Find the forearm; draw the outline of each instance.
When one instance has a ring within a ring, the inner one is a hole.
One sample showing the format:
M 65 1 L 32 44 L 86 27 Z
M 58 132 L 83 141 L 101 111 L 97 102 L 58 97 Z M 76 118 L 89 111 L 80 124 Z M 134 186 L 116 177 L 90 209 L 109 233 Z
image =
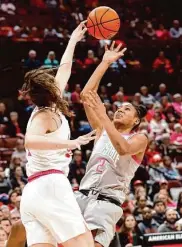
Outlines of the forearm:
M 57 82 L 58 86 L 61 91 L 62 94 L 64 90 L 69 79 L 71 75 L 72 64 L 74 51 L 76 46 L 76 42 L 72 40 L 70 40 L 64 53 L 61 60 L 59 68 L 56 75 L 55 79 Z
M 62 57 L 60 62 L 60 66 L 65 63 L 69 63 L 72 64 L 74 51 L 76 46 L 77 42 L 71 39 L 70 39 L 67 46 L 65 51 Z
M 70 148 L 70 149 L 75 147 L 74 145 L 74 141 L 72 140 L 62 140 L 59 138 L 54 138 L 44 135 L 45 136 L 37 135 L 32 135 L 28 134 L 30 135 L 26 135 L 25 140 L 25 146 L 27 149 L 38 150 L 50 150 L 65 149 Z
M 108 117 L 107 115 L 103 116 L 99 116 L 99 118 L 103 126 L 103 127 L 106 131 L 109 137 L 109 138 L 119 155 L 124 155 L 128 153 L 129 151 L 129 144 L 121 134 L 115 127 Z
M 85 86 L 81 93 L 81 95 L 83 95 L 90 91 L 97 91 L 101 80 L 103 76 L 107 70 L 109 66 L 109 63 L 102 61 L 96 69 Z

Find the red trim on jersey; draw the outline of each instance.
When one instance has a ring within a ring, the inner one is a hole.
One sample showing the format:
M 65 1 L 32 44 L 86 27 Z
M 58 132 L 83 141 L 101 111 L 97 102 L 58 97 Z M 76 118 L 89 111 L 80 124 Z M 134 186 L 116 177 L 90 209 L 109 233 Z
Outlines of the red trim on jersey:
M 28 177 L 28 182 L 31 182 L 43 176 L 51 174 L 64 174 L 64 172 L 60 170 L 52 169 L 50 169 L 50 170 L 38 172 Z
M 137 155 L 132 155 L 132 157 L 139 166 L 141 164 L 141 160 L 140 160 L 135 156 Z

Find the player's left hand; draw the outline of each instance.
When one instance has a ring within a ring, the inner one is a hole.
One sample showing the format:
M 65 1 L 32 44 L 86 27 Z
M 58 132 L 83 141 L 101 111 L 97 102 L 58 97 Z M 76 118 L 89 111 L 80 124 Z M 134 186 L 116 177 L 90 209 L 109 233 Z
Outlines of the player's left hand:
M 105 52 L 103 57 L 103 61 L 108 63 L 109 65 L 116 61 L 121 57 L 125 55 L 124 54 L 127 49 L 128 48 L 122 48 L 122 44 L 119 44 L 116 48 L 115 45 L 115 41 L 113 41 L 109 49 L 107 45 L 105 45 Z
M 87 30 L 87 28 L 85 24 L 87 21 L 88 20 L 81 22 L 78 26 L 73 32 L 70 39 L 71 40 L 77 43 L 78 42 L 83 38 L 85 33 Z
M 90 91 L 85 95 L 85 97 L 83 103 L 84 104 L 85 104 L 92 108 L 97 114 L 97 115 L 106 114 L 106 109 L 99 96 L 96 92 Z

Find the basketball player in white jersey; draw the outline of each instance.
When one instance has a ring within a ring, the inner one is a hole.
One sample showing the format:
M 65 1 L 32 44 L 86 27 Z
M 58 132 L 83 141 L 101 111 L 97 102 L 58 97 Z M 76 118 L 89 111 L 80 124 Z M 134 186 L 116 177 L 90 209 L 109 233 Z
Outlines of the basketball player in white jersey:
M 86 173 L 80 185 L 80 191 L 76 193 L 76 197 L 84 217 L 95 238 L 95 246 L 100 247 L 108 247 L 115 233 L 115 226 L 117 222 L 122 215 L 121 205 L 124 201 L 130 182 L 142 159 L 148 142 L 147 138 L 141 134 L 131 133 L 139 124 L 142 118 L 145 114 L 145 108 L 142 106 L 136 107 L 129 103 L 124 103 L 123 105 L 115 114 L 113 124 L 109 119 L 106 114 L 104 107 L 96 93 L 101 79 L 104 74 L 112 62 L 116 61 L 119 57 L 123 56 L 125 49 L 120 51 L 121 45 L 114 49 L 114 42 L 109 51 L 107 48 L 101 64 L 97 68 L 86 85 L 82 92 L 82 98 L 88 119 L 92 127 L 97 130 L 97 142 L 96 142 L 90 159 L 88 163 Z M 12 232 L 12 239 L 17 234 L 21 235 L 19 242 L 25 241 L 24 229 L 21 224 L 17 224 Z M 18 247 L 22 247 L 19 243 Z
M 97 94 L 99 83 L 102 77 L 112 62 L 116 61 L 124 53 L 125 49 L 121 50 L 121 44 L 114 49 L 114 41 L 108 51 L 107 47 L 102 61 L 93 74 L 86 85 L 81 94 L 87 116 L 92 128 L 97 130 L 97 139 L 93 151 L 86 168 L 86 173 L 80 184 L 79 192 L 76 193 L 76 197 L 84 218 L 86 221 L 94 236 L 95 244 L 96 247 L 108 247 L 115 234 L 115 225 L 122 215 L 122 210 L 121 206 L 124 201 L 132 179 L 143 158 L 148 141 L 147 137 L 143 134 L 133 132 L 138 126 L 146 113 L 145 107 L 141 105 L 139 106 L 132 105 L 131 103 L 125 102 L 115 113 L 113 122 L 112 123 L 107 115 L 104 105 Z
M 60 66 L 55 77 L 52 75 L 53 71 L 40 68 L 40 69 L 28 72 L 25 76 L 25 81 L 21 91 L 24 95 L 28 94 L 36 106 L 29 120 L 25 137 L 25 144 L 28 162 L 26 166 L 26 170 L 28 178 L 28 182 L 23 191 L 20 210 L 21 214 L 21 219 L 26 229 L 27 241 L 29 247 L 55 247 L 59 242 L 65 247 L 94 247 L 92 235 L 88 230 L 78 205 L 75 198 L 70 184 L 67 178 L 71 156 L 71 150 L 77 148 L 88 143 L 95 138 L 93 135 L 94 131 L 75 140 L 70 140 L 70 129 L 67 121 L 65 115 L 69 116 L 68 104 L 62 99 L 62 95 L 71 73 L 73 54 L 77 42 L 81 40 L 86 30 L 84 23 L 81 23 L 73 33 L 61 61 Z

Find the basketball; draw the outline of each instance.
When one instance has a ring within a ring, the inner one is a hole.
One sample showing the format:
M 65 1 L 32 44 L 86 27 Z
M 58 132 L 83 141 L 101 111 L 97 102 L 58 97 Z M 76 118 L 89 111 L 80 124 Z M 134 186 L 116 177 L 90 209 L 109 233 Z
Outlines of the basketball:
M 88 33 L 97 39 L 109 39 L 116 35 L 120 27 L 120 20 L 118 15 L 115 10 L 111 9 L 110 7 L 102 6 L 97 8 L 96 8 L 90 12 L 90 13 L 87 19 L 87 25 Z

